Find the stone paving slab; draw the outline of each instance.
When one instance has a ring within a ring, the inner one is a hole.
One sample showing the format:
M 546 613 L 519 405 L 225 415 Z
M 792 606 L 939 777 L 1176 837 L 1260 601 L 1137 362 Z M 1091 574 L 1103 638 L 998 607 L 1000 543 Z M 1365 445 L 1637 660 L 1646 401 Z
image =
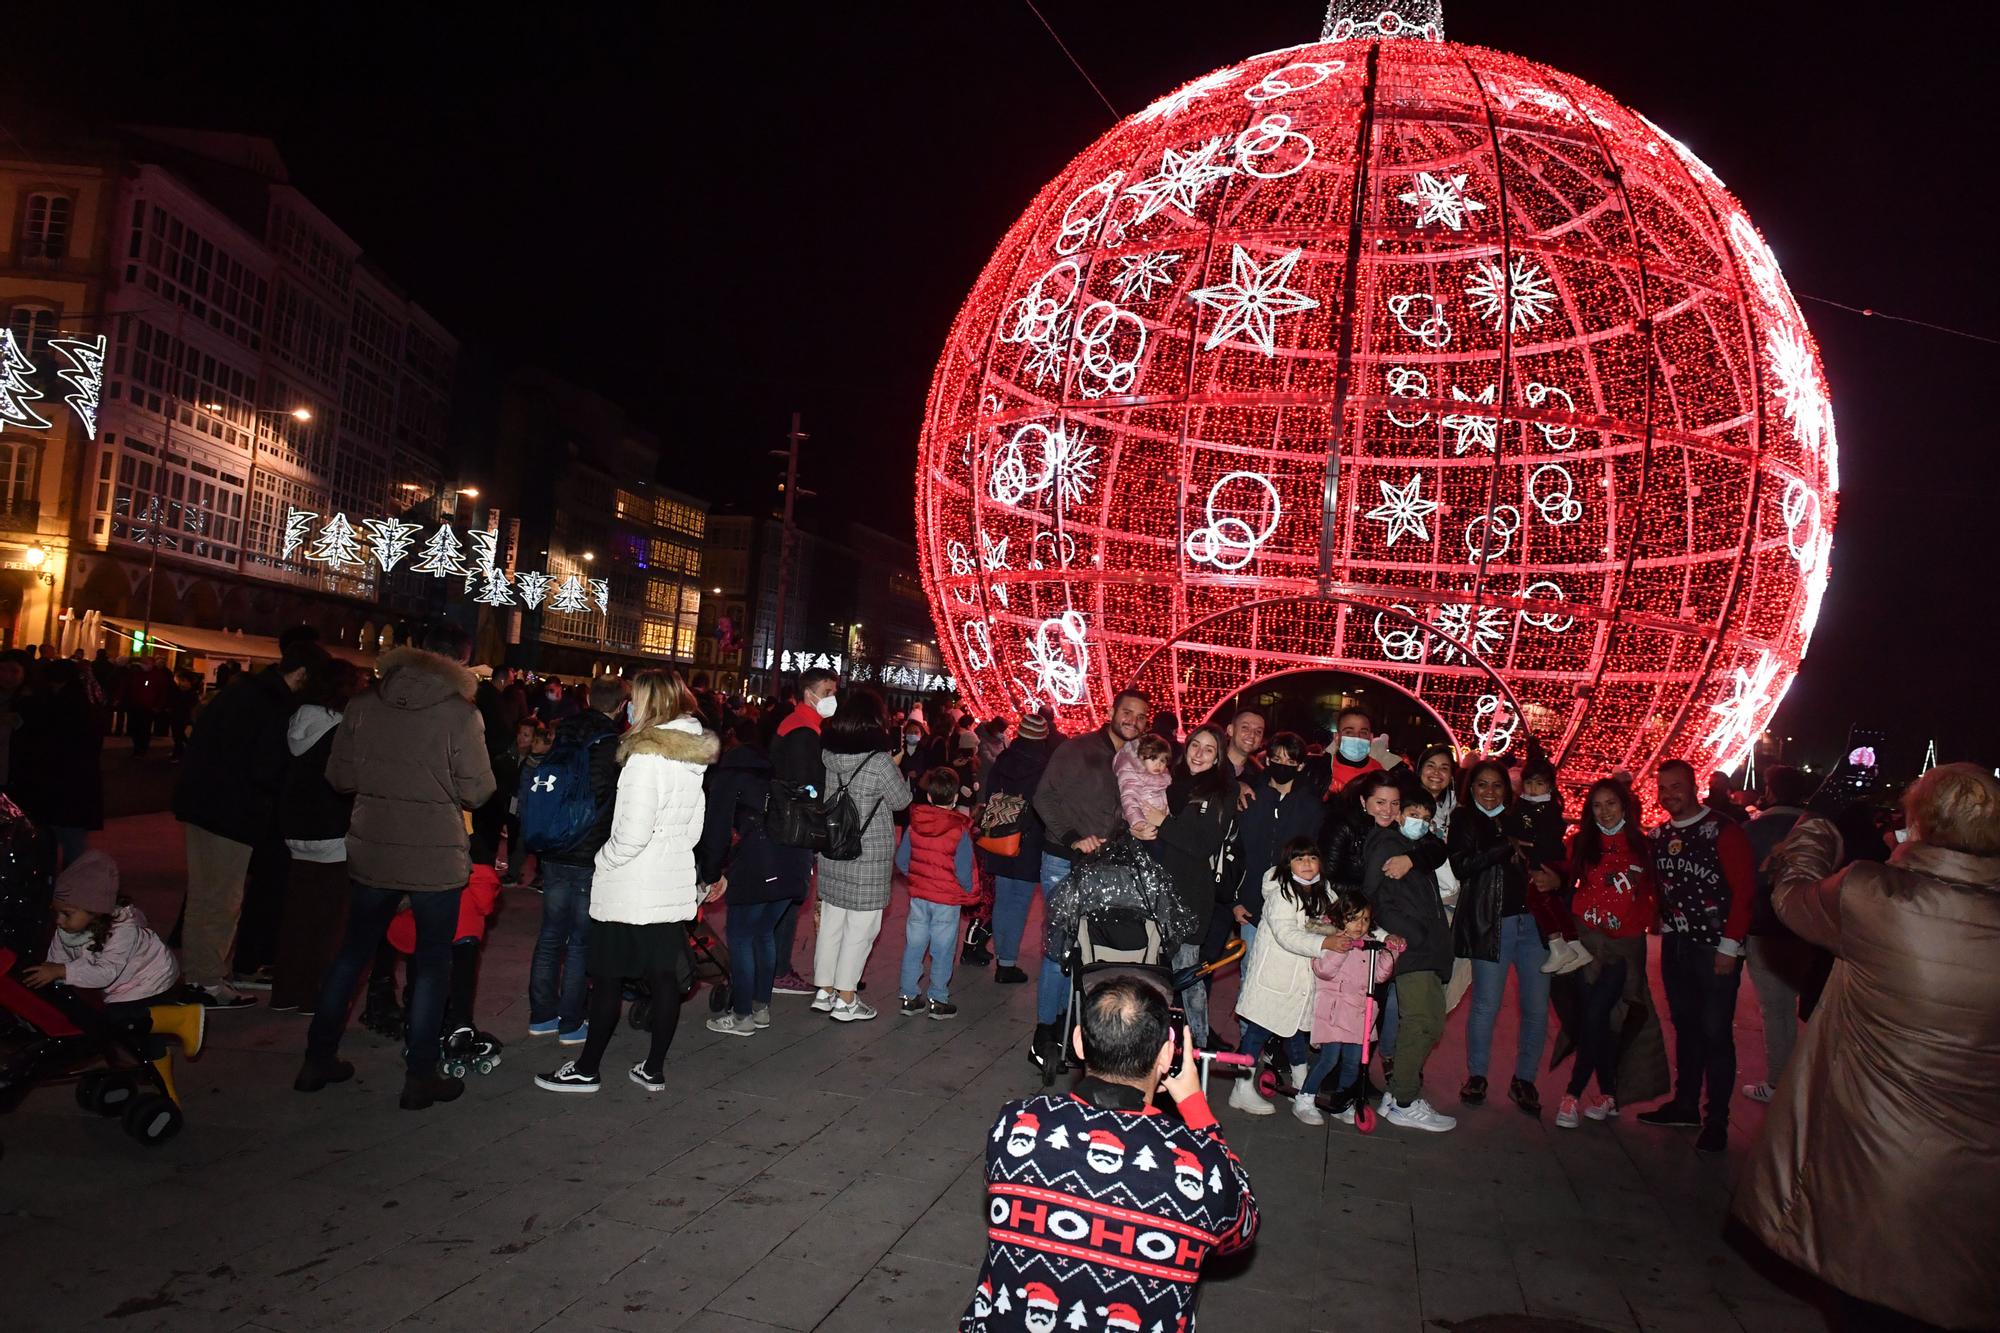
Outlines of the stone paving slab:
M 188 1127 L 172 1145 L 149 1152 L 77 1109 L 67 1085 L 38 1089 L 0 1125 L 0 1267 L 34 1277 L 40 1299 L 9 1304 L 9 1330 L 617 1330 L 638 1333 L 813 1329 L 836 1333 L 952 1328 L 983 1256 L 983 1136 L 999 1103 L 1039 1087 L 1024 1054 L 1034 988 L 995 986 L 989 970 L 960 970 L 955 1022 L 884 1015 L 873 1023 L 836 1025 L 808 1012 L 805 998 L 777 997 L 773 1027 L 748 1040 L 707 1033 L 700 998 L 684 1011 L 664 1094 L 650 1095 L 615 1074 L 594 1097 L 544 1094 L 530 1078 L 563 1058 L 557 1046 L 525 1037 L 525 975 L 540 903 L 532 891 L 508 893 L 482 964 L 481 1022 L 507 1042 L 503 1065 L 453 1105 L 414 1115 L 396 1109 L 400 1061 L 391 1043 L 355 1029 L 344 1050 L 361 1071 L 355 1082 L 306 1097 L 289 1091 L 305 1021 L 260 1010 L 214 1017 L 205 1055 L 181 1068 Z M 1445 1136 L 1303 1127 L 1286 1114 L 1252 1120 L 1215 1103 L 1264 1204 L 1264 1233 L 1251 1253 L 1220 1262 L 1202 1291 L 1204 1329 L 1434 1329 L 1489 1314 L 1542 1315 L 1590 1328 L 1665 1333 L 1823 1329 L 1821 1317 L 1722 1238 L 1729 1185 L 1763 1108 L 1738 1102 L 1736 1141 L 1727 1160 L 1698 1159 L 1690 1134 L 1649 1130 L 1628 1119 L 1563 1132 L 1552 1125 L 1558 1076 L 1540 1080 L 1551 1109 L 1536 1121 L 1503 1100 L 1462 1109 L 1463 1009 L 1431 1064 L 1430 1095 L 1461 1127 Z M 171 922 L 181 880 L 179 829 L 164 815 L 115 820 L 103 837 L 149 916 Z M 869 1000 L 890 1011 L 903 930 L 900 894 L 868 969 Z M 1755 998 L 1738 1011 L 1742 1082 L 1763 1073 Z M 1495 1068 L 1506 1069 L 1515 1031 L 1508 1001 L 1495 1042 Z M 605 1065 L 622 1071 L 644 1038 L 621 1032 Z M 1223 982 L 1212 1008 L 1225 1016 L 1234 981 Z

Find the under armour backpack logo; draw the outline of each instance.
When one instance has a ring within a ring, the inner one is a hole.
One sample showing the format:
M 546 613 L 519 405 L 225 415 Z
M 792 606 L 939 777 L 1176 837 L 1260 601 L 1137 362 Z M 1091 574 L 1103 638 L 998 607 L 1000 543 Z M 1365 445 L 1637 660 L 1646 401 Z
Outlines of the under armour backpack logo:
M 545 775 L 538 775 L 531 779 L 531 790 L 535 792 L 553 792 L 556 786 L 556 775 L 552 773 Z

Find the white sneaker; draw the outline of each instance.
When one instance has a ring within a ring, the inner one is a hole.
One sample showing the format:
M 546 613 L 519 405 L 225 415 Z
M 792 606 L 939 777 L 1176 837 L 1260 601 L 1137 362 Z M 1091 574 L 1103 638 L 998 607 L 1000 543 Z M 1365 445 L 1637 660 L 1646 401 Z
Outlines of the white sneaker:
M 877 1011 L 857 996 L 851 1001 L 835 1001 L 830 1011 L 830 1017 L 837 1022 L 851 1022 L 871 1020 L 877 1017 Z
M 1401 1127 L 1432 1132 L 1445 1132 L 1456 1128 L 1456 1119 L 1437 1112 L 1426 1100 L 1420 1097 L 1407 1106 L 1395 1104 L 1391 1098 L 1385 1097 L 1382 1112 L 1383 1118 L 1390 1123 Z
M 767 1004 L 753 1005 L 751 1017 L 756 1027 L 761 1029 L 771 1026 L 771 1007 Z
M 1602 1095 L 1592 1099 L 1586 1099 L 1583 1106 L 1583 1114 L 1594 1122 L 1617 1118 L 1620 1112 L 1614 1097 Z
M 836 1003 L 835 992 L 829 989 L 819 989 L 814 992 L 814 997 L 809 1007 L 813 1011 L 828 1013 L 832 1011 Z
M 1356 1120 L 1356 1110 L 1353 1104 L 1349 1103 L 1333 1114 L 1334 1118 L 1344 1124 L 1353 1125 Z
M 1254 1116 L 1268 1116 L 1276 1113 L 1276 1108 L 1262 1097 L 1256 1089 L 1254 1077 L 1240 1076 L 1234 1080 L 1227 1104 L 1232 1108 Z
M 1563 966 L 1558 969 L 1559 973 L 1567 973 L 1589 966 L 1593 960 L 1593 955 L 1578 941 L 1567 941 L 1569 956 Z
M 1540 971 L 1545 974 L 1555 974 L 1568 970 L 1569 944 L 1565 939 L 1557 938 L 1549 942 L 1547 949 L 1548 957 L 1541 966 Z
M 1761 1103 L 1768 1103 L 1775 1097 L 1776 1087 L 1767 1081 L 1744 1085 L 1741 1090 L 1743 1095 L 1748 1099 Z
M 747 1015 L 740 1016 L 730 1012 L 713 1017 L 707 1020 L 705 1025 L 710 1031 L 725 1035 L 747 1037 L 755 1035 L 758 1029 L 752 1017 Z
M 1302 1091 L 1293 1097 L 1292 1112 L 1295 1119 L 1308 1126 L 1322 1126 L 1325 1122 L 1325 1118 L 1315 1105 L 1313 1095 Z

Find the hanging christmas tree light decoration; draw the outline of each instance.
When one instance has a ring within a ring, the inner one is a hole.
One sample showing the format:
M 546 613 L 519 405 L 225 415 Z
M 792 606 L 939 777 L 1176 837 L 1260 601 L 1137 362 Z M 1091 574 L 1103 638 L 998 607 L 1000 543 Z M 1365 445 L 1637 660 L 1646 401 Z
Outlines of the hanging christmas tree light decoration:
M 1838 477 L 1833 416 L 1816 346 L 1774 257 L 1739 203 L 1686 147 L 1594 86 L 1524 58 L 1445 42 L 1437 0 L 1335 3 L 1320 40 L 1225 66 L 1156 101 L 1087 147 L 1008 230 L 956 319 L 934 378 L 919 455 L 918 533 L 941 649 L 979 713 L 1052 706 L 1067 729 L 1093 725 L 1130 682 L 1193 722 L 1256 681 L 1326 667 L 1377 678 L 1418 698 L 1466 750 L 1516 754 L 1531 734 L 1559 763 L 1571 789 L 1621 767 L 1642 775 L 1668 756 L 1733 768 L 1768 723 L 1803 657 L 1828 576 Z M 1004 573 L 973 554 L 998 548 L 1027 555 Z

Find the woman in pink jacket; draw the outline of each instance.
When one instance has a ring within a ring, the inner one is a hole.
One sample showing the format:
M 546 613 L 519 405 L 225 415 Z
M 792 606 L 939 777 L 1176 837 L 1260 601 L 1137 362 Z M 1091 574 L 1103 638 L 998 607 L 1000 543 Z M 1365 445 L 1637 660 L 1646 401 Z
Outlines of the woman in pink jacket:
M 1352 1092 L 1360 1073 L 1362 1042 L 1373 1017 L 1366 1002 L 1371 985 L 1389 980 L 1401 941 L 1393 938 L 1379 950 L 1363 947 L 1372 923 L 1369 906 L 1358 892 L 1344 890 L 1334 897 L 1331 920 L 1340 942 L 1317 955 L 1311 965 L 1315 981 L 1310 1039 L 1320 1050 L 1302 1088 L 1307 1095 L 1316 1095 L 1337 1069 L 1335 1115 L 1344 1123 L 1354 1123 Z

